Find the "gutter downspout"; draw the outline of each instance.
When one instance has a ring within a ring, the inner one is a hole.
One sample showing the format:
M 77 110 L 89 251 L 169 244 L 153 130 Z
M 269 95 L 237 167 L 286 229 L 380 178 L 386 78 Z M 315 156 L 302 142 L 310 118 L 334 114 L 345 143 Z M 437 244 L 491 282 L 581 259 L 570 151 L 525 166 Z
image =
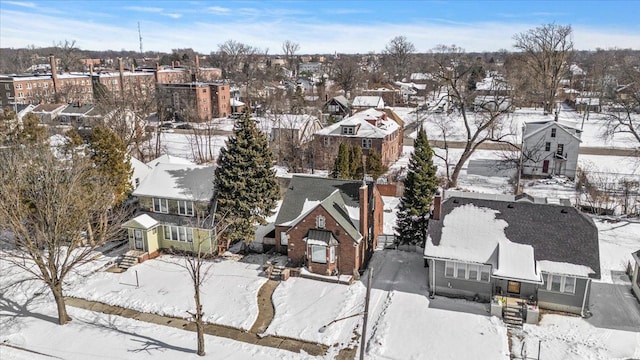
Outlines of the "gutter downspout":
M 433 281 L 433 287 L 431 295 L 431 297 L 432 299 L 435 295 L 436 290 L 435 275 L 435 268 L 436 266 L 435 259 L 432 259 L 432 264 L 431 268 Z
M 587 295 L 590 290 L 591 279 L 587 279 L 587 283 L 585 287 L 581 312 L 581 317 L 585 318 L 585 307 L 587 296 Z

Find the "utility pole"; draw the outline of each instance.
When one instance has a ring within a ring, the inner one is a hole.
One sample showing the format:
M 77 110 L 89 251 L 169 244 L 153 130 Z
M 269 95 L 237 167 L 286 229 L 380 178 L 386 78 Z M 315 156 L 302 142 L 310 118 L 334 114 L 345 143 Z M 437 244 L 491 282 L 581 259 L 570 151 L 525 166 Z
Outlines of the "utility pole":
M 366 345 L 366 335 L 368 316 L 370 298 L 370 294 L 372 282 L 373 267 L 370 267 L 368 277 L 367 288 L 365 302 L 365 309 L 363 315 L 364 317 L 363 322 L 363 326 L 361 342 L 360 355 L 359 359 L 364 360 L 364 356 Z

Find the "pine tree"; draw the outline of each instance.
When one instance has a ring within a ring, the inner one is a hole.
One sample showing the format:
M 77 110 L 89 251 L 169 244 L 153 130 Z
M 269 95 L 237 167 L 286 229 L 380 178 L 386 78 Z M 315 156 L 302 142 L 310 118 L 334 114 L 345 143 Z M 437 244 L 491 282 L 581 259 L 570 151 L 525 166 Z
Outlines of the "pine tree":
M 114 132 L 103 126 L 97 126 L 91 131 L 89 142 L 91 158 L 100 174 L 107 179 L 112 186 L 116 204 L 120 203 L 127 198 L 131 190 L 131 185 L 130 180 L 132 173 L 131 163 L 126 151 L 126 146 L 123 140 Z
M 389 169 L 382 164 L 382 160 L 381 156 L 375 149 L 371 149 L 366 159 L 366 173 L 370 175 L 375 179 L 379 178 L 383 174 Z
M 359 146 L 349 146 L 349 162 L 350 166 L 349 175 L 348 179 L 362 179 L 363 175 L 362 151 Z
M 436 176 L 436 168 L 433 164 L 433 151 L 429 145 L 426 133 L 423 128 L 420 128 L 414 146 L 414 152 L 410 159 L 407 177 L 404 181 L 405 188 L 403 197 L 401 198 L 396 229 L 399 235 L 399 242 L 403 244 L 417 244 L 424 245 L 429 213 L 439 182 Z
M 39 124 L 39 119 L 32 113 L 28 113 L 22 120 L 22 126 L 16 133 L 17 142 L 21 144 L 42 144 L 47 138 L 47 129 Z
M 344 143 L 340 143 L 338 150 L 338 155 L 335 160 L 333 170 L 331 174 L 333 178 L 344 179 L 348 179 L 350 174 L 349 155 L 349 148 Z
M 227 140 L 225 148 L 221 149 L 215 174 L 216 199 L 217 203 L 216 216 L 217 221 L 224 221 L 227 225 L 225 232 L 222 236 L 230 243 L 239 240 L 249 242 L 254 239 L 256 224 L 266 225 L 266 217 L 273 215 L 273 210 L 279 197 L 279 189 L 274 172 L 271 168 L 273 163 L 271 151 L 268 147 L 268 142 L 265 134 L 259 131 L 250 116 L 245 113 L 238 121 L 234 129 L 234 135 Z

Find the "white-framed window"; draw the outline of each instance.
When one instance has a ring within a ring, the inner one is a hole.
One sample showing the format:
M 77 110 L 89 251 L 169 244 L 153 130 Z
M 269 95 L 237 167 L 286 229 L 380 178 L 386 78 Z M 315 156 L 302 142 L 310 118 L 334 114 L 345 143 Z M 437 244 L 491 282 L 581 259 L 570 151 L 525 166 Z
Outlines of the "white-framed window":
M 6 83 L 5 86 L 5 90 L 10 90 L 10 84 Z
M 179 241 L 184 242 L 193 242 L 193 229 L 188 227 L 175 226 L 165 225 L 164 228 L 164 236 L 165 240 Z
M 327 261 L 326 246 L 318 245 L 310 245 L 311 255 L 311 261 L 317 263 L 327 263 Z
M 556 128 L 552 128 L 551 131 L 551 137 L 554 138 L 556 137 L 556 133 L 557 129 Z
M 372 139 L 367 138 L 363 138 L 362 141 L 362 147 L 365 149 L 370 149 L 372 146 Z
M 342 134 L 349 135 L 353 135 L 355 132 L 355 130 L 353 126 L 343 126 L 342 129 Z
M 23 88 L 22 84 L 18 84 L 16 85 L 16 89 L 22 90 L 21 89 Z
M 32 87 L 31 83 L 27 83 L 26 85 L 26 89 L 31 89 Z
M 194 214 L 193 202 L 191 201 L 178 201 L 178 214 L 183 215 L 189 216 L 193 216 Z
M 168 213 L 168 201 L 167 199 L 157 198 L 153 198 L 153 206 L 154 212 L 164 213 Z
M 550 142 L 546 142 L 545 145 L 545 151 L 550 151 L 551 147 L 551 143 Z
M 327 136 L 323 138 L 323 143 L 325 147 L 326 147 L 330 146 L 331 140 L 331 138 Z
M 445 277 L 453 278 L 476 281 L 488 282 L 490 278 L 490 271 L 491 267 L 489 265 L 485 265 L 468 263 L 449 261 L 445 261 Z
M 319 214 L 316 218 L 316 227 L 319 229 L 324 229 L 325 227 L 325 220 L 326 220 L 324 216 L 320 215 Z
M 565 275 L 553 274 L 543 274 L 543 289 L 546 289 L 548 291 L 562 293 L 571 294 L 575 294 L 576 278 L 574 277 Z
M 336 248 L 335 246 L 331 246 L 329 249 L 329 259 L 330 263 L 335 263 L 336 261 Z
M 280 233 L 280 244 L 285 246 L 288 245 L 288 234 L 284 231 Z

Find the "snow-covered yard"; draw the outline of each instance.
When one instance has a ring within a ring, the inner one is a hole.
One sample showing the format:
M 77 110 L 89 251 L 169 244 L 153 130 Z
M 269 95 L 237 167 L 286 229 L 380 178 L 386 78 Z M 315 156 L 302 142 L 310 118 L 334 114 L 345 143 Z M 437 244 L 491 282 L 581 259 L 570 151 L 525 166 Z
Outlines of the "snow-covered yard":
M 182 266 L 185 260 L 181 257 L 164 255 L 156 259 L 150 260 L 138 265 L 123 273 L 100 272 L 73 285 L 67 293 L 67 295 L 133 309 L 140 311 L 184 318 L 188 317 L 187 311 L 193 311 L 193 287 L 187 271 Z M 211 261 L 205 265 L 208 277 L 202 288 L 201 298 L 205 314 L 205 321 L 249 330 L 258 315 L 257 292 L 267 279 L 261 275 L 261 266 L 257 264 L 227 260 Z M 140 286 L 136 288 L 136 276 Z
M 613 283 L 611 271 L 625 271 L 628 263 L 633 264 L 634 261 L 631 254 L 636 251 L 640 250 L 640 222 L 632 222 L 623 220 L 616 222 L 611 222 L 605 219 L 594 219 L 598 228 L 601 272 L 601 282 Z

